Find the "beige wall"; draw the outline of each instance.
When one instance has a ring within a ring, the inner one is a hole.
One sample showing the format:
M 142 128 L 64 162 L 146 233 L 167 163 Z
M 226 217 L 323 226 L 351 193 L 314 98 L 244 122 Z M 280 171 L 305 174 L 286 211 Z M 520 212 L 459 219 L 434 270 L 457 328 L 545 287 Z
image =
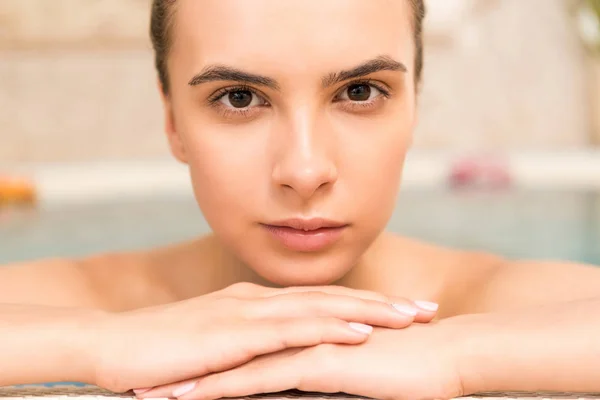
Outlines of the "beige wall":
M 482 147 L 506 149 L 562 149 L 582 147 L 589 143 L 590 134 L 589 98 L 584 51 L 566 7 L 570 2 L 563 0 L 429 0 L 433 11 L 444 4 L 456 19 L 440 17 L 431 21 L 426 76 L 422 102 L 423 115 L 418 144 L 425 147 L 443 147 L 450 146 L 462 148 Z M 444 42 L 438 38 L 447 33 L 452 40 Z M 452 9 L 449 4 L 464 4 L 461 16 L 459 6 Z
M 160 157 L 168 154 L 161 129 L 162 122 L 147 34 L 148 0 L 0 0 L 0 163 L 93 160 Z M 426 75 L 421 102 L 421 122 L 417 133 L 416 146 L 423 149 L 466 149 L 483 148 L 506 149 L 563 149 L 584 147 L 591 141 L 589 92 L 584 54 L 562 0 L 430 0 L 431 15 L 428 21 Z

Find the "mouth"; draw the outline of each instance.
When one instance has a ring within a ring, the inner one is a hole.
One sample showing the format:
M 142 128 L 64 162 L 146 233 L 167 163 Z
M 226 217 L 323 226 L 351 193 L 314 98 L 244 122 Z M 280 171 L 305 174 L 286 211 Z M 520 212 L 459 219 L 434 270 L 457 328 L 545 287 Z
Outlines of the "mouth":
M 302 252 L 313 252 L 325 249 L 335 243 L 341 238 L 343 233 L 349 225 L 348 224 L 321 218 L 314 218 L 310 219 L 291 219 L 279 221 L 267 224 L 261 224 L 271 235 L 275 239 L 285 247 L 291 250 Z
M 321 229 L 336 228 L 340 228 L 346 226 L 347 224 L 326 219 L 322 218 L 318 218 L 304 219 L 297 218 L 295 219 L 289 219 L 276 222 L 266 225 L 270 226 L 288 228 L 307 232 L 314 231 Z

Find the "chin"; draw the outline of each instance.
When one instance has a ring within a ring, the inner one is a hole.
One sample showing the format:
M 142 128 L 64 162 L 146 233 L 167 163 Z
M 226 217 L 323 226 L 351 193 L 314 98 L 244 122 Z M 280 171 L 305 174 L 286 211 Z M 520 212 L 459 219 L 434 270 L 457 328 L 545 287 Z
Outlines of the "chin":
M 287 273 L 280 271 L 272 272 L 274 271 L 261 271 L 255 269 L 255 272 L 264 279 L 275 285 L 283 287 L 306 286 L 325 286 L 330 285 L 339 280 L 343 274 L 339 275 L 325 274 L 308 274 Z
M 341 255 L 309 253 L 310 254 L 295 254 L 288 256 L 282 256 L 282 255 L 267 257 L 263 254 L 262 262 L 249 262 L 248 265 L 260 276 L 264 279 L 276 285 L 285 287 L 294 286 L 318 286 L 331 285 L 345 276 L 352 268 L 356 263 L 356 258 L 348 255 L 343 256 Z

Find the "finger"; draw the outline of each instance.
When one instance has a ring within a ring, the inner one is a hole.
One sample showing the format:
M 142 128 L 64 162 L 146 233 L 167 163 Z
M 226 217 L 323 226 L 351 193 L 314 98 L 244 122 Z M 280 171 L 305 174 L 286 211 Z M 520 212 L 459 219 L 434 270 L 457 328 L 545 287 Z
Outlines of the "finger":
M 210 344 L 210 348 L 217 349 L 229 349 L 234 344 L 239 347 L 232 353 L 244 354 L 241 356 L 227 357 L 227 351 L 221 351 L 221 356 L 213 360 L 213 357 L 204 357 L 204 366 L 196 373 L 190 370 L 190 376 L 201 376 L 205 378 L 208 371 L 219 372 L 244 365 L 259 356 L 268 355 L 292 348 L 312 347 L 323 343 L 358 344 L 365 342 L 373 329 L 366 325 L 351 323 L 334 318 L 294 318 L 296 319 L 247 322 L 242 326 L 236 329 L 232 329 L 226 334 L 220 334 L 216 342 Z M 169 391 L 174 390 L 174 385 L 164 385 L 137 395 L 141 398 L 169 397 Z M 178 383 L 177 387 L 183 387 L 192 381 L 187 380 Z M 233 362 L 228 358 L 236 358 Z
M 172 391 L 164 391 L 162 395 L 183 400 L 210 400 L 223 398 L 240 397 L 254 394 L 273 393 L 298 388 L 300 384 L 299 366 L 294 356 L 297 351 L 285 351 L 257 358 L 252 361 L 237 368 L 223 372 L 207 376 L 182 386 L 175 386 Z
M 292 287 L 280 289 L 266 287 L 245 282 L 241 282 L 233 285 L 225 289 L 224 293 L 237 295 L 235 297 L 249 299 L 259 297 L 273 297 L 281 295 L 296 293 L 317 292 L 343 296 L 355 297 L 360 299 L 377 301 L 399 305 L 412 305 L 417 309 L 417 313 L 413 322 L 425 323 L 430 322 L 435 318 L 438 308 L 438 304 L 427 301 L 418 301 L 412 302 L 405 298 L 394 296 L 388 296 L 377 292 L 347 288 L 347 287 L 331 285 L 327 286 L 310 286 Z
M 383 302 L 342 295 L 336 295 L 319 292 L 301 292 L 256 299 L 248 301 L 244 305 L 243 315 L 247 318 L 253 320 L 279 318 L 330 317 L 377 326 L 397 329 L 406 327 L 412 323 L 419 310 L 410 302 L 406 301 L 394 305 Z
M 332 286 L 310 286 L 292 287 L 280 289 L 275 289 L 269 288 L 263 292 L 262 297 L 270 297 L 285 294 L 309 292 L 319 292 L 337 295 L 354 297 L 368 300 L 372 300 L 390 303 L 388 296 L 380 293 L 370 291 L 347 288 L 348 287 L 330 285 Z
M 155 387 L 150 391 L 144 392 L 137 396 L 140 398 L 175 398 L 184 396 L 184 392 L 189 397 L 196 398 L 200 397 L 205 398 L 204 394 L 198 393 L 200 387 L 204 387 L 204 382 L 206 379 L 207 388 L 212 389 L 213 393 L 220 390 L 214 385 L 215 381 L 220 381 L 219 377 L 224 376 L 226 382 L 238 376 L 246 378 L 242 375 L 258 368 L 260 363 L 260 368 L 268 367 L 273 364 L 275 360 L 285 359 L 287 362 L 291 356 L 303 350 L 301 348 L 296 349 L 290 349 L 258 357 L 247 363 L 234 369 L 219 373 L 212 374 L 188 380 Z M 213 394 L 214 398 L 219 398 L 218 394 Z M 230 372 L 236 373 L 230 375 Z M 262 391 L 259 393 L 268 393 Z M 288 369 L 288 366 L 283 367 Z
M 329 317 L 303 318 L 247 321 L 230 326 L 225 330 L 219 330 L 209 341 L 205 338 L 200 346 L 206 350 L 198 354 L 198 358 L 201 362 L 195 371 L 190 370 L 186 378 L 196 376 L 203 376 L 209 373 L 219 372 L 239 366 L 261 355 L 273 353 L 290 348 L 310 347 L 325 343 L 354 345 L 365 342 L 373 330 L 371 326 L 353 322 L 349 323 L 340 319 Z
M 211 373 L 224 371 L 244 364 L 259 356 L 277 352 L 290 348 L 312 347 L 323 343 L 353 345 L 365 342 L 373 330 L 371 326 L 358 323 L 350 323 L 337 318 L 325 317 L 318 318 L 303 318 L 268 320 L 246 321 L 241 324 L 231 326 L 226 330 L 221 330 L 209 337 L 200 337 L 199 349 L 190 349 L 190 357 L 199 359 L 195 370 L 188 368 L 182 378 L 190 378 L 196 376 L 205 376 Z M 147 398 L 154 397 L 155 390 L 139 393 L 139 397 Z M 192 365 L 188 359 L 188 365 Z
M 172 398 L 173 392 L 179 388 L 184 388 L 196 383 L 200 378 L 194 378 L 188 380 L 157 386 L 148 390 L 141 391 L 133 390 L 137 398 L 144 399 L 157 399 Z
M 367 340 L 373 329 L 371 326 L 353 322 L 347 322 L 340 319 L 329 317 L 320 317 L 316 318 L 301 318 L 255 321 L 251 324 L 246 323 L 230 335 L 234 343 L 239 343 L 253 356 L 277 352 L 288 348 L 307 347 L 325 343 L 352 344 L 359 344 Z
M 415 318 L 415 322 L 422 323 L 427 323 L 432 321 L 436 317 L 439 307 L 440 306 L 436 303 L 428 301 L 422 301 L 418 300 L 410 303 L 414 304 L 418 310 L 417 316 Z
M 421 301 L 413 301 L 403 298 L 395 298 L 392 306 L 397 310 L 408 314 L 413 313 L 413 322 L 422 323 L 427 323 L 432 321 L 436 316 L 438 307 L 436 303 Z
M 437 304 L 425 301 L 420 301 L 421 305 L 418 305 L 405 298 L 394 296 L 388 296 L 384 294 L 371 291 L 353 289 L 341 286 L 315 286 L 293 287 L 280 289 L 264 288 L 261 296 L 266 297 L 271 297 L 285 294 L 309 292 L 319 292 L 337 295 L 354 297 L 366 300 L 371 300 L 395 304 L 406 304 L 415 306 L 417 313 L 414 320 L 415 322 L 424 323 L 429 322 L 435 317 L 437 310 Z

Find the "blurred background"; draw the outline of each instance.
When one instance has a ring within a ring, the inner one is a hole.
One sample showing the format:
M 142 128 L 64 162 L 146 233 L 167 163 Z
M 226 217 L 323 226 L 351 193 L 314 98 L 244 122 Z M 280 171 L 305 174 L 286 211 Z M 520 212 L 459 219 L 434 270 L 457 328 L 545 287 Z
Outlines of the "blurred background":
M 425 40 L 426 55 L 420 119 L 414 150 L 408 161 L 403 189 L 389 230 L 449 246 L 494 251 L 510 257 L 552 258 L 600 263 L 600 0 L 428 0 Z M 149 0 L 0 0 L 0 264 L 43 257 L 67 257 L 114 250 L 131 250 L 175 242 L 210 231 L 192 197 L 185 168 L 170 158 L 162 129 L 162 118 L 148 33 Z

